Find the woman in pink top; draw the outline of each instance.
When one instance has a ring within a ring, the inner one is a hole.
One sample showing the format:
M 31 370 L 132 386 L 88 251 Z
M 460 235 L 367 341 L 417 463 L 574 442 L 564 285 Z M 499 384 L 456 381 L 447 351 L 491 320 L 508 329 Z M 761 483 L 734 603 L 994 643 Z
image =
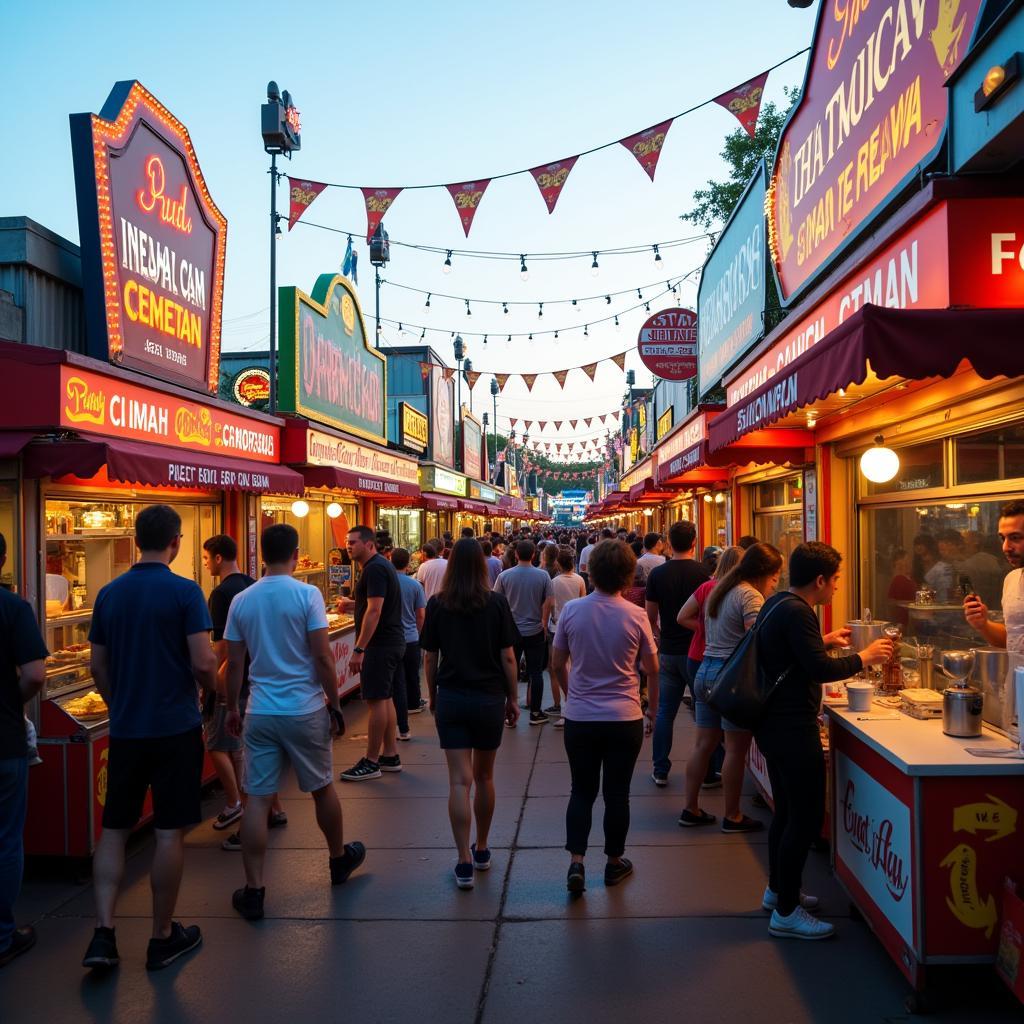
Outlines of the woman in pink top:
M 572 775 L 571 794 L 566 814 L 567 848 L 571 858 L 566 887 L 575 894 L 585 890 L 584 860 L 592 822 L 592 812 L 599 788 L 603 790 L 606 864 L 604 878 L 606 885 L 616 885 L 633 871 L 632 863 L 623 856 L 629 823 L 629 792 L 632 775 L 644 736 L 653 726 L 654 711 L 641 709 L 638 659 L 650 686 L 649 709 L 657 709 L 658 656 L 646 611 L 624 600 L 621 592 L 633 582 L 637 558 L 622 541 L 604 540 L 589 553 L 588 570 L 594 593 L 566 604 L 559 618 L 553 645 L 551 671 L 566 694 L 564 740 Z M 566 668 L 571 659 L 571 671 L 566 684 Z

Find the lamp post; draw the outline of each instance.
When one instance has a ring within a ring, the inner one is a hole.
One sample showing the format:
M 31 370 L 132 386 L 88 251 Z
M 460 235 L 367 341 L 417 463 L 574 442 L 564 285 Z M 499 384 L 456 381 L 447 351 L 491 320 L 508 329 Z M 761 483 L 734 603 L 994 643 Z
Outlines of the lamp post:
M 389 263 L 390 256 L 389 237 L 380 222 L 370 240 L 370 261 L 375 269 L 376 318 L 375 337 L 375 347 L 380 347 L 381 335 L 380 306 L 380 269 Z
M 270 379 L 269 412 L 276 413 L 277 397 L 277 322 L 276 245 L 281 236 L 280 223 L 284 218 L 277 213 L 276 202 L 276 188 L 278 180 L 276 161 L 279 154 L 291 157 L 293 152 L 301 149 L 301 121 L 299 112 L 294 106 L 287 90 L 282 92 L 275 81 L 269 81 L 267 88 L 267 102 L 261 105 L 261 129 L 265 152 L 271 156 L 270 253 L 270 288 L 269 369 Z
M 482 415 L 482 422 L 484 445 L 484 451 L 486 458 L 486 473 L 487 479 L 490 483 L 491 477 L 491 468 L 490 459 L 487 455 L 487 436 L 489 421 L 489 413 L 485 410 Z
M 463 376 L 466 382 L 469 396 L 469 403 L 471 414 L 473 411 L 473 390 L 468 379 L 468 375 L 472 372 L 472 361 L 468 358 L 464 360 L 463 369 Z
M 465 345 L 461 335 L 456 335 L 453 345 L 454 356 L 457 363 L 458 390 L 457 395 L 458 417 L 458 441 L 457 464 L 460 470 L 464 470 L 462 452 L 462 434 L 463 430 L 461 396 L 462 376 L 462 366 L 465 355 Z
M 490 391 L 493 403 L 493 426 L 494 448 L 494 479 L 492 479 L 492 483 L 496 481 L 497 459 L 498 454 L 497 449 L 497 413 L 496 409 L 497 397 L 500 390 L 496 378 L 492 378 L 490 386 Z

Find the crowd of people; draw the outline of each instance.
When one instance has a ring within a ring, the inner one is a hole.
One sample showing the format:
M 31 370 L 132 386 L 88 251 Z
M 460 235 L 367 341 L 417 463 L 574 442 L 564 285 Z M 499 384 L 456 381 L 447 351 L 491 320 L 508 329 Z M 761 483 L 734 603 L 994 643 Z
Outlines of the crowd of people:
M 744 762 L 752 738 L 765 756 L 775 803 L 769 834 L 769 872 L 762 900 L 772 936 L 826 939 L 834 929 L 811 913 L 818 901 L 800 887 L 804 863 L 823 822 L 825 775 L 818 720 L 822 685 L 889 659 L 893 642 L 879 639 L 860 652 L 832 658 L 828 649 L 848 646 L 849 628 L 822 634 L 815 608 L 830 603 L 840 578 L 842 555 L 824 542 L 802 543 L 788 559 L 789 590 L 776 594 L 784 557 L 771 545 L 746 536 L 734 547 L 696 552 L 694 524 L 680 520 L 663 536 L 615 531 L 475 536 L 472 530 L 431 540 L 412 554 L 364 525 L 349 531 L 346 550 L 358 569 L 353 594 L 339 605 L 355 614 L 356 639 L 349 671 L 358 673 L 368 714 L 366 754 L 339 776 L 342 783 L 365 783 L 404 769 L 397 745 L 410 738 L 409 715 L 430 711 L 448 765 L 450 822 L 457 856 L 452 877 L 460 889 L 472 889 L 475 873 L 491 868 L 489 833 L 495 807 L 494 766 L 504 733 L 520 720 L 519 681 L 527 682 L 528 725 L 561 728 L 572 781 L 565 822 L 568 892 L 583 893 L 594 802 L 604 794 L 604 885 L 616 886 L 634 872 L 626 853 L 630 793 L 644 736 L 653 734 L 651 783 L 664 787 L 672 769 L 673 723 L 685 702 L 695 716 L 696 740 L 687 758 L 680 828 L 712 827 L 717 818 L 699 805 L 702 789 L 723 787 L 722 832 L 744 834 L 764 827 L 740 808 Z M 277 797 L 288 763 L 302 792 L 311 794 L 327 850 L 325 878 L 341 886 L 368 856 L 363 842 L 347 841 L 332 764 L 332 740 L 345 730 L 322 593 L 295 579 L 299 534 L 284 523 L 266 528 L 260 541 L 264 572 L 258 581 L 241 571 L 233 539 L 211 536 L 204 544 L 204 565 L 218 583 L 207 602 L 199 585 L 170 571 L 181 541 L 181 519 L 170 506 L 153 505 L 135 519 L 139 560 L 96 597 L 90 634 L 92 673 L 111 714 L 107 796 L 93 867 L 98 921 L 82 965 L 107 970 L 119 963 L 114 914 L 129 837 L 152 790 L 155 849 L 151 871 L 153 926 L 146 967 L 159 970 L 202 943 L 200 929 L 173 919 L 184 866 L 184 831 L 200 822 L 203 745 L 211 754 L 226 798 L 212 828 L 241 827 L 224 840 L 225 850 L 240 850 L 245 883 L 232 894 L 232 906 L 248 921 L 264 917 L 267 831 L 288 823 Z M 25 813 L 27 742 L 23 707 L 43 686 L 46 648 L 28 604 L 0 590 L 0 967 L 35 943 L 33 930 L 13 923 L 22 867 L 20 835 Z M 779 683 L 752 732 L 730 723 L 714 708 L 713 685 L 751 628 L 761 672 Z M 1005 506 L 999 532 L 1011 568 L 1003 607 L 1023 605 L 1024 501 Z M 979 595 L 965 600 L 965 617 L 994 644 L 1020 645 L 1019 615 L 993 624 Z M 547 671 L 551 703 L 543 709 Z

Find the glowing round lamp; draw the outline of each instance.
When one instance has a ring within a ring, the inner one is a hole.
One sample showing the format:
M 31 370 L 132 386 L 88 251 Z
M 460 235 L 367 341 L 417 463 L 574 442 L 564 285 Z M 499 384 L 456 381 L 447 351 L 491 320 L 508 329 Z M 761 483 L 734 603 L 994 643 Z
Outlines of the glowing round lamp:
M 870 481 L 874 483 L 884 483 L 893 479 L 899 471 L 900 463 L 897 453 L 883 445 L 883 435 L 878 435 L 875 439 L 875 445 L 862 455 L 860 461 L 860 468 L 863 475 Z
M 653 515 L 653 510 L 649 508 L 645 509 L 644 508 L 644 513 L 645 517 L 652 517 Z
M 986 74 L 982 87 L 983 96 L 987 97 L 990 96 L 1005 83 L 1006 75 L 1005 69 L 999 65 L 994 65 Z
M 719 492 L 714 495 L 714 500 L 716 504 L 723 504 L 725 500 L 725 496 L 723 492 Z
M 710 503 L 714 500 L 710 493 L 703 494 L 703 499 L 705 503 Z
M 326 506 L 326 513 L 329 518 L 334 519 L 338 518 L 342 513 L 342 508 L 340 504 L 336 502 L 332 502 Z
M 303 518 L 308 515 L 310 508 L 309 504 L 305 500 L 299 499 L 292 503 L 291 508 L 292 514 L 299 518 Z

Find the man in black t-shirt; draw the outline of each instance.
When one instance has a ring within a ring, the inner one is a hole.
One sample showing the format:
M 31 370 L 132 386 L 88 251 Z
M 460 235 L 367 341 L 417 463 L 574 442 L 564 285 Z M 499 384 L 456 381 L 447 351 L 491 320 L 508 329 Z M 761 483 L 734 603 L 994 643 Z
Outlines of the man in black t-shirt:
M 28 754 L 24 706 L 40 692 L 45 680 L 45 662 L 48 652 L 30 606 L 23 600 L 5 589 L 0 589 L 0 968 L 35 945 L 36 935 L 32 926 L 16 927 L 12 910 L 21 888 L 23 860 L 23 832 L 27 808 Z M 0 570 L 6 562 L 6 539 L 0 533 Z
M 659 701 L 652 742 L 653 764 L 652 780 L 659 786 L 666 786 L 671 764 L 670 755 L 672 743 L 673 724 L 687 684 L 687 657 L 693 633 L 678 624 L 677 617 L 681 608 L 699 586 L 710 578 L 703 566 L 695 560 L 696 528 L 692 522 L 682 521 L 673 524 L 667 533 L 673 556 L 667 562 L 654 568 L 648 577 L 645 598 L 646 610 L 659 646 Z
M 362 781 L 381 777 L 382 772 L 401 772 L 402 766 L 397 751 L 397 718 L 392 696 L 401 668 L 406 646 L 402 615 L 400 586 L 396 571 L 389 561 L 377 553 L 374 530 L 365 526 L 356 526 L 348 533 L 347 552 L 361 570 L 356 586 L 354 601 L 342 598 L 338 605 L 343 612 L 355 611 L 356 641 L 349 664 L 350 673 L 361 673 L 361 694 L 369 708 L 367 755 L 339 776 L 344 781 Z

